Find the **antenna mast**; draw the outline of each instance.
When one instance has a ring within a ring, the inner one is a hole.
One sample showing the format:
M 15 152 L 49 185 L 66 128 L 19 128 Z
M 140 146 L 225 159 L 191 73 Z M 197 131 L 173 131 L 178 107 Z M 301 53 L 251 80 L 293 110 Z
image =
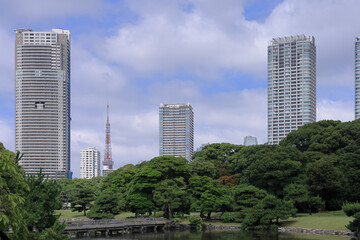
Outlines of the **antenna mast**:
M 107 103 L 107 118 L 106 129 L 105 134 L 106 132 L 105 147 L 104 155 L 103 168 L 103 176 L 107 176 L 109 173 L 113 171 L 113 166 L 112 155 L 111 142 L 110 131 L 109 112 L 109 100 Z

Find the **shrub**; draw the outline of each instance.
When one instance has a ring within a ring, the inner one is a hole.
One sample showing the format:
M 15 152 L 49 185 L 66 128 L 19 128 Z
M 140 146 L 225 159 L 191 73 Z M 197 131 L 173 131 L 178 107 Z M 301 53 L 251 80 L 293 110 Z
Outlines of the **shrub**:
M 114 219 L 114 215 L 110 213 L 104 213 L 96 211 L 97 210 L 93 207 L 87 214 L 87 217 L 93 219 Z
M 202 218 L 200 216 L 194 215 L 195 216 L 190 216 L 189 218 L 189 222 L 192 224 L 194 224 L 198 226 L 201 226 L 203 223 Z
M 348 217 L 349 216 L 353 216 L 355 213 L 360 212 L 360 203 L 356 202 L 357 203 L 349 203 L 347 202 L 343 204 L 342 209 Z
M 346 215 L 354 218 L 354 220 L 349 222 L 349 224 L 345 226 L 350 230 L 354 232 L 360 232 L 360 203 L 356 202 L 357 203 L 347 203 L 347 202 L 343 204 L 342 208 Z
M 234 222 L 234 218 L 233 213 L 229 212 L 224 212 L 221 217 L 221 221 L 225 223 L 230 223 Z
M 241 212 L 224 212 L 221 217 L 221 221 L 225 223 L 241 223 L 243 220 L 245 216 L 245 213 Z

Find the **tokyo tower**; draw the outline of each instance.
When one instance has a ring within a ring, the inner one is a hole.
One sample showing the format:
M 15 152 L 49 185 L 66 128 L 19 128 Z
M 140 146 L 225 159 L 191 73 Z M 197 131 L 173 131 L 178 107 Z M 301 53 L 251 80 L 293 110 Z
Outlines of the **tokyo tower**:
M 105 134 L 106 132 L 105 145 L 104 157 L 103 166 L 103 176 L 106 176 L 113 171 L 113 166 L 114 162 L 112 160 L 111 140 L 110 133 L 109 111 L 109 101 L 107 104 L 107 118 L 106 129 Z

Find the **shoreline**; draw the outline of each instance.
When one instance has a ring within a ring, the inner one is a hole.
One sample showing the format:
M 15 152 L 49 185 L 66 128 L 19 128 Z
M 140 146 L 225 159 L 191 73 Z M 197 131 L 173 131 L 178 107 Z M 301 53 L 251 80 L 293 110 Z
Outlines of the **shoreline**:
M 240 223 L 236 225 L 232 224 L 223 224 L 219 225 L 215 224 L 208 224 L 204 223 L 201 227 L 192 224 L 188 224 L 174 223 L 170 221 L 165 223 L 164 230 L 187 231 L 195 230 L 196 229 L 206 231 L 233 231 L 242 230 Z M 350 237 L 357 237 L 355 233 L 350 231 L 342 230 L 317 229 L 313 228 L 289 227 L 278 227 L 277 232 L 282 233 L 297 233 L 313 235 L 333 236 Z M 61 218 L 60 221 L 69 222 L 69 221 L 82 222 L 94 221 L 95 220 L 85 219 Z
M 289 227 L 279 227 L 277 231 L 280 232 L 299 233 L 307 234 L 312 235 L 324 235 L 335 236 L 352 237 L 356 237 L 354 232 L 342 230 L 337 230 L 317 229 L 309 228 Z

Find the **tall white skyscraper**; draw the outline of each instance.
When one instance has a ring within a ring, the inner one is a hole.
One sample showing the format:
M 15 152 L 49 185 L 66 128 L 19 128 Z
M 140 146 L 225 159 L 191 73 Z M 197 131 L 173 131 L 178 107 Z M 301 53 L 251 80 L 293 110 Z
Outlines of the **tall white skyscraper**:
M 356 119 L 360 118 L 360 37 L 356 37 L 355 42 L 355 119 Z
M 34 31 L 30 29 L 17 29 L 15 43 L 15 149 L 24 154 L 20 162 L 27 174 L 37 174 L 41 168 L 47 177 L 55 179 L 71 177 L 70 166 L 70 34 L 69 30 L 55 29 L 51 31 Z
M 89 147 L 85 150 L 81 150 L 80 153 L 80 178 L 83 178 L 90 179 L 94 177 L 100 176 L 100 152 L 94 147 Z
M 315 38 L 312 36 L 300 35 L 280 38 L 275 38 L 270 41 L 268 48 L 268 144 L 277 144 L 292 131 L 305 124 L 316 121 L 316 53 Z
M 192 108 L 189 103 L 180 103 L 176 104 L 160 104 L 159 115 L 160 124 L 159 131 L 160 135 L 159 140 L 160 152 L 160 156 L 173 156 L 178 157 L 180 156 L 185 158 L 190 162 L 193 154 L 193 147 L 194 143 L 193 139 L 194 123 L 194 116 Z

